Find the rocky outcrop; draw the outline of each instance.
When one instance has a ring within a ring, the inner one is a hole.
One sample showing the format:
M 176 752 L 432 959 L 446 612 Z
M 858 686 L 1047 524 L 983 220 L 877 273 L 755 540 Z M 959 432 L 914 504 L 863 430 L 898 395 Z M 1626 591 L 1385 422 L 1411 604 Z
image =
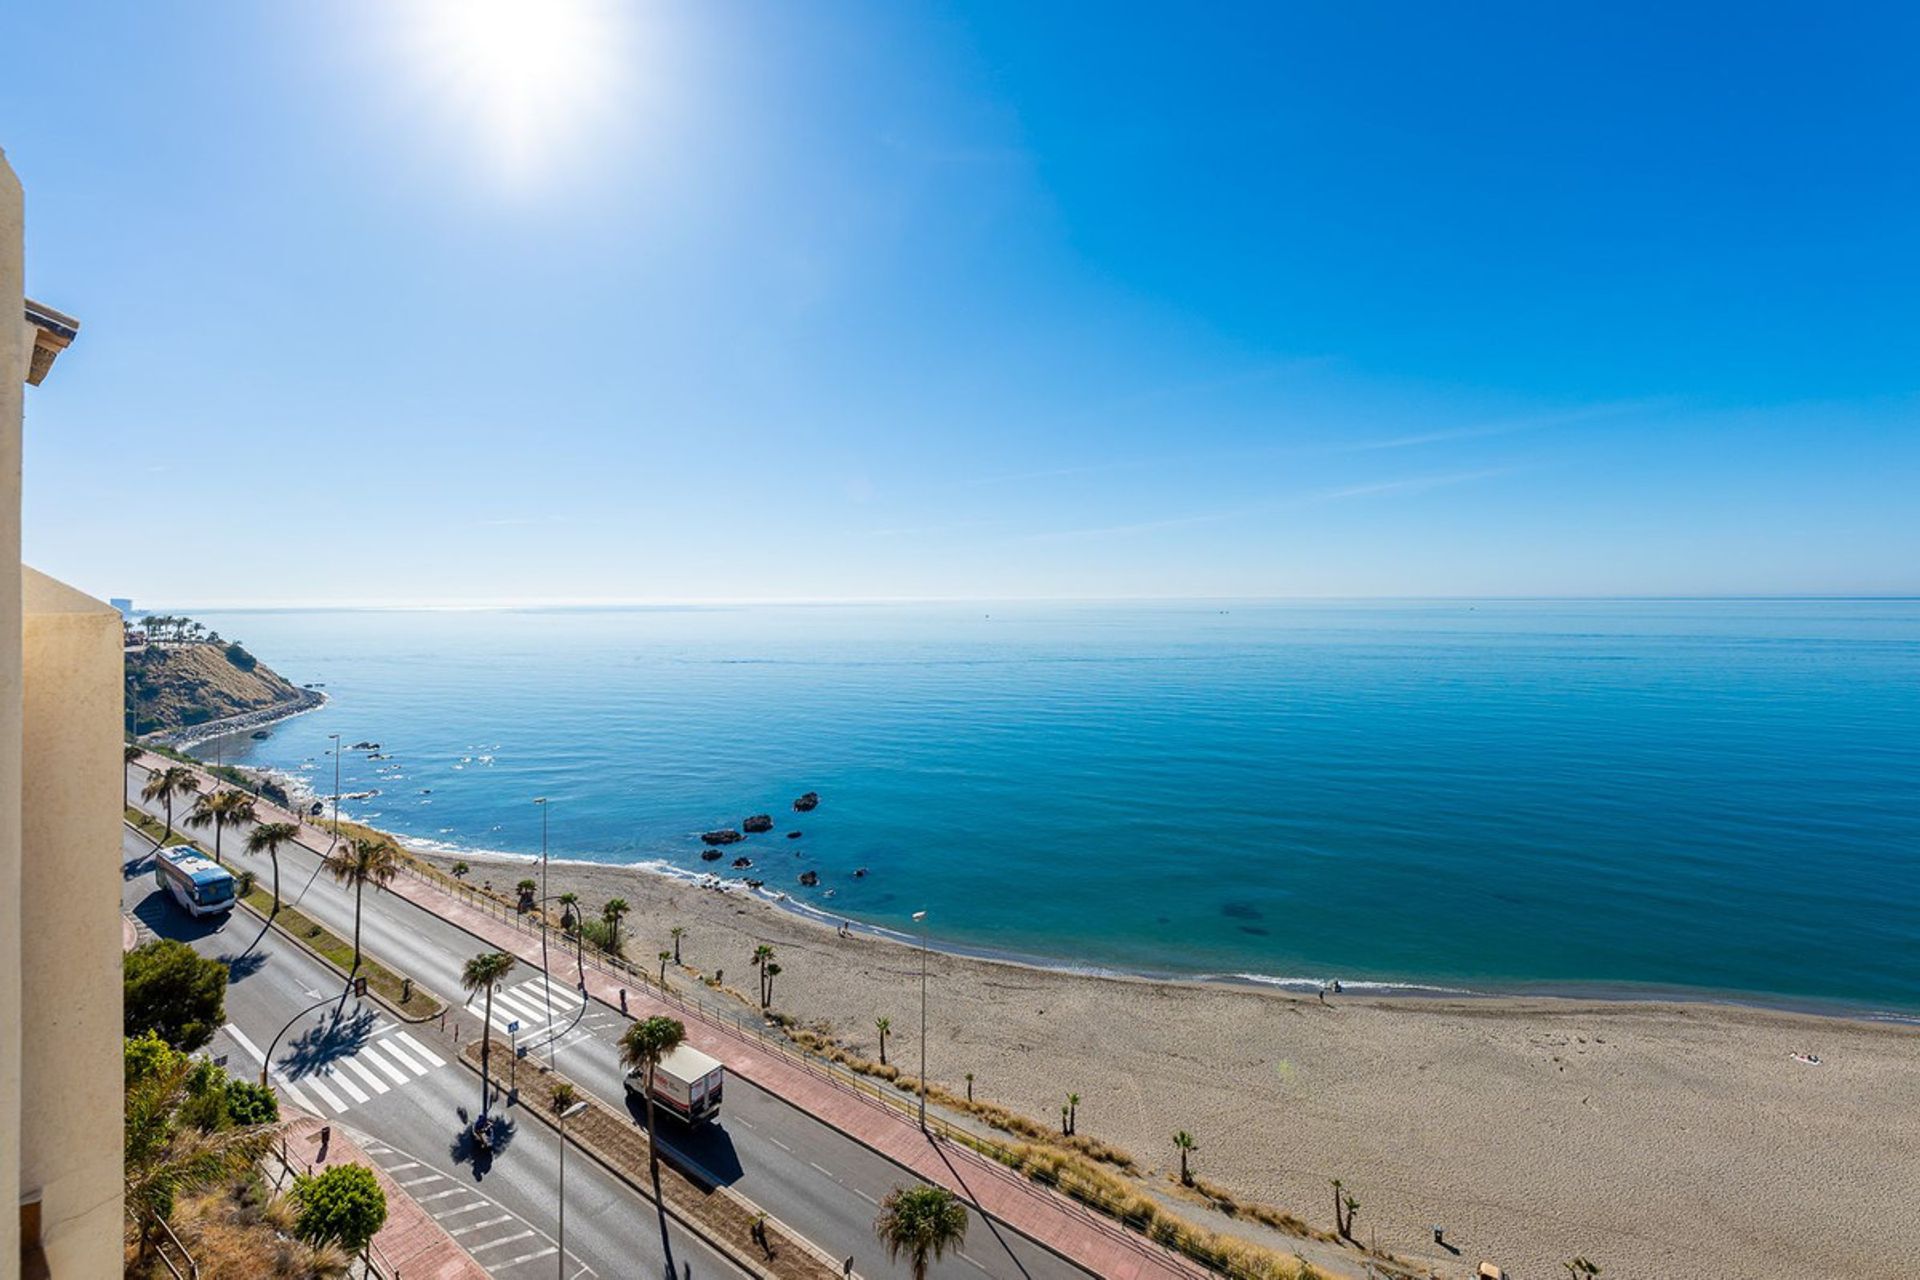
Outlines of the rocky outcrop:
M 753 865 L 751 859 L 745 856 L 734 859 L 731 865 L 733 869 L 747 869 Z
M 818 872 L 811 870 L 800 873 L 799 882 L 802 886 L 810 887 L 815 886 L 819 883 L 819 877 Z
M 802 834 L 801 830 L 791 830 L 786 833 L 786 838 L 791 840 L 801 838 Z
M 809 791 L 794 801 L 792 807 L 796 812 L 811 812 L 818 806 L 820 799 L 818 793 Z
M 705 843 L 711 846 L 723 846 L 738 842 L 744 839 L 744 835 L 740 831 L 733 829 L 720 829 L 703 833 L 700 838 Z
M 701 856 L 703 861 L 717 861 L 723 856 L 720 850 L 716 848 L 711 848 L 703 850 Z
M 765 813 L 747 817 L 742 824 L 742 829 L 749 834 L 763 833 L 771 830 L 773 826 L 773 818 Z

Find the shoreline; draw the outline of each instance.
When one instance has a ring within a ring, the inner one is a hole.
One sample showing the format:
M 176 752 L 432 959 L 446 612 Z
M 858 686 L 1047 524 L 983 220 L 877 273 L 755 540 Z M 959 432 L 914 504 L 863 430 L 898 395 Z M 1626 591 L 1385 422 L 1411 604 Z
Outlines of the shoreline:
M 1896 1009 L 1820 997 L 1594 981 L 1496 984 L 1461 986 L 1409 979 L 1286 976 L 1235 972 L 1186 972 L 1119 965 L 1083 964 L 1059 957 L 932 936 L 926 944 L 932 954 L 1071 977 L 1192 985 L 1314 998 L 1323 986 L 1337 979 L 1350 997 L 1397 1000 L 1563 1001 L 1596 1005 L 1697 1006 L 1768 1012 L 1885 1026 L 1920 1026 L 1920 1009 Z M 549 857 L 549 865 L 633 875 L 750 899 L 768 908 L 831 931 L 845 921 L 854 935 L 915 950 L 922 944 L 918 936 L 829 911 L 781 892 L 749 886 L 744 880 L 686 868 L 657 858 L 636 862 L 608 862 L 585 858 Z M 410 837 L 375 826 L 398 844 L 444 868 L 456 862 L 518 868 L 540 865 L 539 855 L 463 848 L 431 838 Z M 255 769 L 285 783 L 288 775 Z M 371 826 L 348 813 L 342 819 Z
M 195 725 L 155 732 L 136 738 L 139 744 L 170 747 L 175 750 L 189 752 L 197 745 L 234 732 L 249 731 L 270 726 L 317 709 L 327 703 L 329 697 L 320 690 L 301 688 L 297 698 Z M 269 771 L 253 770 L 258 774 Z

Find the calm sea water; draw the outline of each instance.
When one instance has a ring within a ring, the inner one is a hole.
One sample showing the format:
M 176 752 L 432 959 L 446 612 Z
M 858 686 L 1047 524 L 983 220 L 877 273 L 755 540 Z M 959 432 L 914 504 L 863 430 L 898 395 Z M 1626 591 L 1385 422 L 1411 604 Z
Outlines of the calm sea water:
M 333 702 L 257 741 L 238 736 L 199 749 L 301 776 L 332 792 L 327 734 L 379 742 L 389 761 L 344 756 L 343 790 L 381 793 L 343 806 L 349 815 L 453 848 L 536 853 L 542 840 L 537 795 L 550 795 L 553 856 L 711 870 L 744 853 L 758 878 L 830 913 L 898 930 L 923 906 L 938 939 L 1088 966 L 1498 989 L 1673 989 L 1920 1011 L 1920 601 L 1506 602 L 1340 604 L 825 606 L 468 612 L 302 611 L 200 614 L 296 682 L 324 681 Z M 779 825 L 704 865 L 697 833 L 761 811 Z M 813 814 L 789 809 L 807 789 L 823 797 Z

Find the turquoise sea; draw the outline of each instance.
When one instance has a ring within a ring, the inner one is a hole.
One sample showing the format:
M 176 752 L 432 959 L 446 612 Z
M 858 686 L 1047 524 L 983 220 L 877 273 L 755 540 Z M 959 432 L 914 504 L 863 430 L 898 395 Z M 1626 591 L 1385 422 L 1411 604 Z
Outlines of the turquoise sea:
M 440 611 L 273 611 L 196 613 L 296 682 L 324 682 L 331 703 L 256 740 L 238 734 L 196 749 L 305 778 L 322 795 L 333 790 L 327 734 L 381 744 L 342 759 L 347 814 L 448 848 L 538 853 L 542 794 L 551 797 L 552 856 L 714 871 L 748 855 L 754 876 L 831 915 L 898 930 L 925 907 L 935 941 L 1093 968 L 1498 990 L 1736 995 L 1784 1004 L 1920 1012 L 1920 601 L 1488 601 L 843 605 Z M 697 834 L 763 811 L 778 825 L 704 864 Z M 792 813 L 794 796 L 819 792 L 816 812 Z

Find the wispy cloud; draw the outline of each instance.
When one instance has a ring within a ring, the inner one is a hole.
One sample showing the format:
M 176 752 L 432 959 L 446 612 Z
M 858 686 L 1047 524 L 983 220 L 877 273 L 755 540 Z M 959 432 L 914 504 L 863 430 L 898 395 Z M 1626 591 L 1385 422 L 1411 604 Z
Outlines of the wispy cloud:
M 1418 476 L 1346 486 L 1315 493 L 1281 505 L 1297 506 L 1396 493 L 1416 493 L 1504 476 L 1531 469 L 1523 464 L 1461 472 Z
M 1669 402 L 1656 399 L 1603 403 L 1555 413 L 1441 429 L 1334 446 L 1330 451 L 1345 452 L 1362 452 L 1398 449 L 1541 430 L 1638 412 L 1660 407 Z

